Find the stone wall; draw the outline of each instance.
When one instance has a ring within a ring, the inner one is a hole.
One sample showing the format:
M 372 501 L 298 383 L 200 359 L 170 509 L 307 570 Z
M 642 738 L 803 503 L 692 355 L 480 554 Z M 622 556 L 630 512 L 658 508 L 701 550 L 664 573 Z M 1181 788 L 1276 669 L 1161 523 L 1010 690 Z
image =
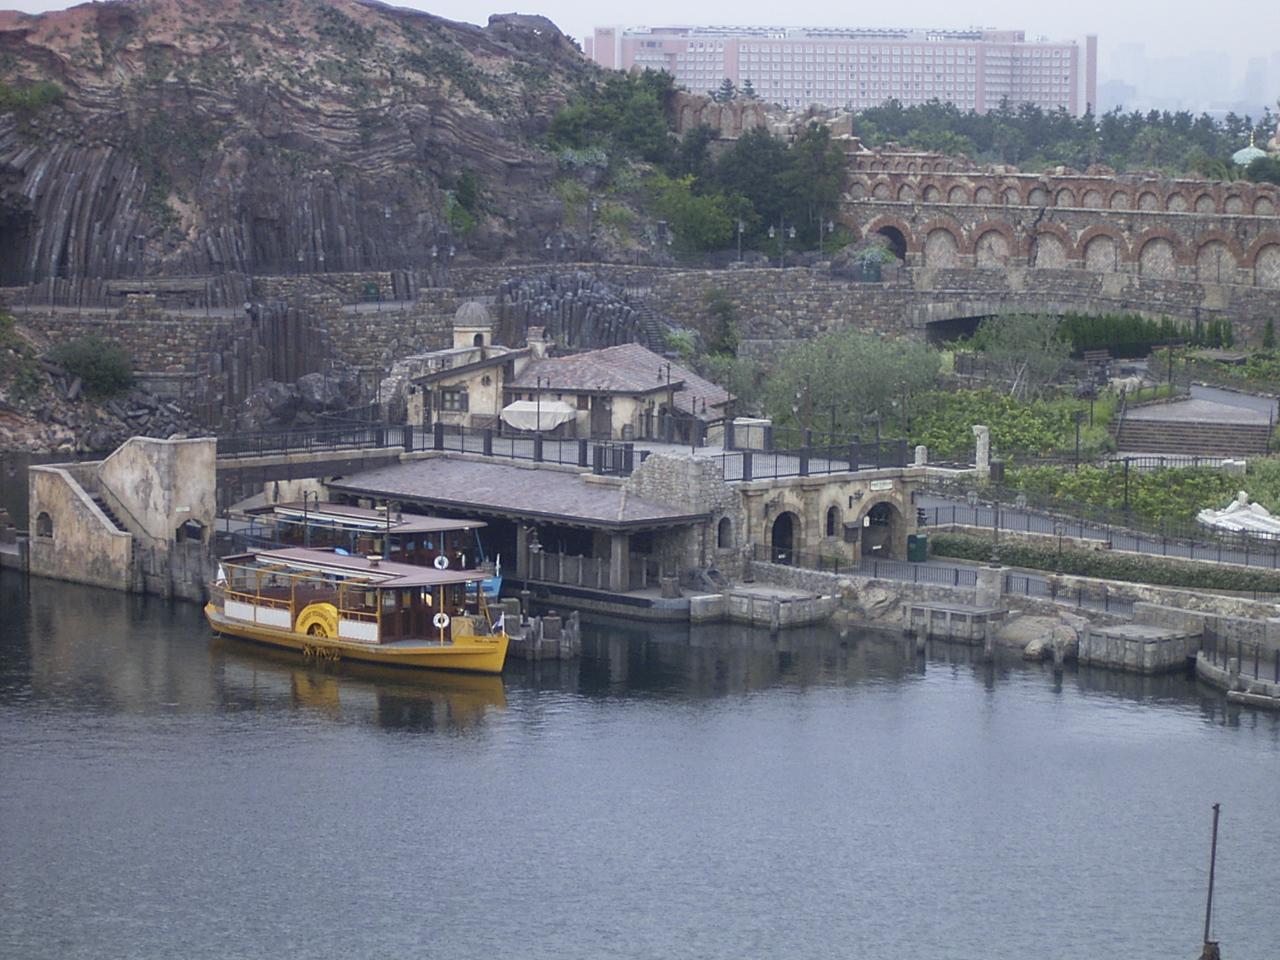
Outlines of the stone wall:
M 736 576 L 740 571 L 745 517 L 742 500 L 737 490 L 725 482 L 720 464 L 714 460 L 653 454 L 645 459 L 623 483 L 628 495 L 677 509 L 690 514 L 708 514 L 710 519 L 691 528 L 655 535 L 655 551 L 662 561 L 676 563 L 680 571 L 700 570 L 713 565 L 728 576 Z M 721 523 L 726 520 L 729 526 L 722 530 Z
M 29 553 L 31 574 L 125 591 L 134 589 L 133 536 L 114 527 L 67 467 L 33 466 L 30 470 L 29 503 L 31 534 Z

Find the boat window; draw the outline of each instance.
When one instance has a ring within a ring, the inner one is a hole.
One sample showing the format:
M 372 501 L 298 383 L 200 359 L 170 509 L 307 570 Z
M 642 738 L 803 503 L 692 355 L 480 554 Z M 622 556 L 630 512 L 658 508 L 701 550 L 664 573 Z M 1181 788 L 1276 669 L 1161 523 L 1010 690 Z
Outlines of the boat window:
M 382 605 L 384 610 L 392 610 L 396 609 L 397 603 L 396 592 L 391 590 L 382 591 Z

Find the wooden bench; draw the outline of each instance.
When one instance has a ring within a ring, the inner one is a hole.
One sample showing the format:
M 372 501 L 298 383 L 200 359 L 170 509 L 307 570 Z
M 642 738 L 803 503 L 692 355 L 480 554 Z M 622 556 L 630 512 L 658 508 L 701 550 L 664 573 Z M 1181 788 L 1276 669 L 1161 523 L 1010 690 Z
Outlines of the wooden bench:
M 1109 364 L 1112 358 L 1108 349 L 1090 350 L 1083 351 L 1083 359 L 1085 363 L 1092 365 L 1098 365 Z

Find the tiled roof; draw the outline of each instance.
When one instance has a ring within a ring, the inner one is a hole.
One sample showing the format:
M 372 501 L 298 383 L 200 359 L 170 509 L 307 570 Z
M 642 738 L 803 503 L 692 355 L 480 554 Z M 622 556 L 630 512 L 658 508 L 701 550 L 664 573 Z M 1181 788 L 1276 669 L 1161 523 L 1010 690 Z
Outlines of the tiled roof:
M 332 489 L 369 496 L 420 502 L 441 509 L 575 523 L 593 527 L 657 527 L 690 522 L 702 516 L 687 514 L 675 509 L 628 495 L 620 485 L 592 482 L 582 474 L 447 457 L 436 457 L 379 468 L 340 478 L 328 484 Z
M 630 343 L 568 356 L 535 361 L 527 365 L 508 386 L 523 389 L 538 389 L 538 378 L 543 379 L 543 390 L 643 394 L 666 388 L 668 360 L 641 345 Z M 676 363 L 670 363 L 670 381 L 683 384 L 675 392 L 675 404 L 678 409 L 703 416 L 705 406 L 705 419 L 718 419 L 723 412 L 713 409 L 727 403 L 732 398 L 728 392 Z

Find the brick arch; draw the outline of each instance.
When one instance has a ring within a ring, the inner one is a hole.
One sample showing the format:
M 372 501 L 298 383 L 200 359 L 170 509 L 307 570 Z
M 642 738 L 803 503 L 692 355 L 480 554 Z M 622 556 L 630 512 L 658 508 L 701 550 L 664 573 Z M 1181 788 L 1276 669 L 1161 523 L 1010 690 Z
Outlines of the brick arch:
M 1131 202 L 1132 198 L 1130 192 L 1125 188 L 1116 188 L 1111 191 L 1107 198 L 1107 209 L 1132 209 Z
M 1053 197 L 1053 194 L 1047 182 L 1040 181 L 1030 184 L 1023 194 L 1025 204 L 1030 205 L 1049 205 Z M 1043 200 L 1037 199 L 1033 199 L 1033 195 L 1038 191 L 1043 195 Z
M 1192 209 L 1185 193 L 1180 189 L 1173 189 L 1164 197 L 1164 209 L 1169 212 L 1184 212 Z
M 1212 192 L 1208 191 L 1201 191 L 1193 198 L 1191 209 L 1197 212 L 1204 213 L 1218 212 L 1218 203 Z
M 1250 208 L 1245 191 L 1236 183 L 1223 198 L 1221 208 L 1222 213 L 1236 213 L 1243 214 L 1248 212 Z
M 1212 229 L 1198 235 L 1194 241 L 1194 250 L 1188 252 L 1193 255 L 1209 243 L 1215 241 L 1223 243 L 1236 259 L 1238 265 L 1244 265 L 1245 253 L 1244 249 L 1237 238 L 1227 231 Z
M 1064 207 L 1072 207 L 1076 206 L 1076 196 L 1073 190 L 1067 187 L 1064 187 L 1057 190 L 1054 194 L 1054 205 Z
M 917 197 L 917 192 L 915 186 L 908 182 L 901 183 L 897 190 L 896 199 L 900 201 L 914 201 Z
M 995 202 L 995 193 L 992 187 L 986 184 L 981 184 L 974 190 L 974 202 L 980 204 L 990 204 Z
M 1255 268 L 1258 254 L 1266 247 L 1272 245 L 1280 245 L 1280 231 L 1269 231 L 1257 237 L 1244 251 L 1240 261 L 1242 266 L 1249 268 Z
M 1029 262 L 1038 257 L 1038 252 L 1041 246 L 1041 238 L 1052 237 L 1061 245 L 1063 256 L 1066 261 L 1062 266 L 1068 266 L 1074 252 L 1075 244 L 1069 232 L 1061 225 L 1054 223 L 1044 223 L 1037 228 L 1033 236 L 1028 239 L 1026 253 Z
M 952 182 L 947 186 L 945 195 L 948 203 L 966 204 L 971 201 L 972 195 L 968 187 L 964 184 Z
M 908 253 L 920 253 L 920 244 L 916 239 L 914 231 L 904 220 L 891 216 L 885 215 L 875 219 L 864 228 L 863 235 L 864 239 L 870 238 L 884 228 L 891 227 L 897 230 L 905 240 Z
M 1025 245 L 1019 240 L 1015 231 L 1011 225 L 1001 220 L 987 220 L 976 225 L 970 231 L 971 242 L 970 247 L 973 252 L 977 251 L 979 242 L 984 235 L 995 232 L 1003 235 L 1007 242 L 1010 258 L 1025 256 Z
M 1159 211 L 1165 209 L 1164 199 L 1155 188 L 1148 186 L 1140 187 L 1136 195 L 1133 209 L 1143 211 Z
M 1025 198 L 1018 184 L 1006 184 L 1000 187 L 1000 196 L 1001 202 L 1007 204 L 1022 205 Z
M 1080 199 L 1080 205 L 1086 208 L 1097 209 L 1104 206 L 1104 196 L 1101 190 L 1097 187 L 1090 186 L 1086 189 Z
M 1253 206 L 1253 214 L 1261 216 L 1272 216 L 1276 214 L 1277 210 L 1277 203 L 1276 199 L 1268 194 L 1260 194 L 1255 198 Z
M 892 182 L 889 177 L 883 175 L 875 178 L 868 186 L 867 189 L 868 196 L 878 199 L 891 199 L 895 196 Z M 882 189 L 885 191 L 883 195 L 877 192 Z
M 1118 247 L 1120 260 L 1126 262 L 1129 258 L 1129 246 L 1121 230 L 1108 224 L 1096 224 L 1085 229 L 1080 235 L 1075 247 L 1073 255 L 1077 259 L 1083 262 L 1085 255 L 1085 249 L 1090 240 L 1098 236 L 1109 236 Z
M 967 244 L 964 232 L 956 222 L 947 218 L 934 218 L 917 229 L 925 267 L 955 268 L 960 266 L 959 257 L 971 252 Z M 942 250 L 938 252 L 936 244 L 930 242 L 938 235 L 950 236 L 956 258 L 955 262 L 946 262 L 950 257 L 944 241 Z M 942 262 L 938 262 L 937 257 L 942 257 Z
M 1187 264 L 1187 252 L 1186 245 L 1174 230 L 1161 227 L 1153 227 L 1139 233 L 1132 241 L 1129 248 L 1130 262 L 1137 263 L 1141 256 L 1142 251 L 1150 241 L 1157 239 L 1165 239 L 1172 245 L 1175 256 L 1175 262 L 1182 264 Z
M 917 173 L 917 163 L 914 161 L 909 161 L 906 166 L 906 174 L 913 175 Z

